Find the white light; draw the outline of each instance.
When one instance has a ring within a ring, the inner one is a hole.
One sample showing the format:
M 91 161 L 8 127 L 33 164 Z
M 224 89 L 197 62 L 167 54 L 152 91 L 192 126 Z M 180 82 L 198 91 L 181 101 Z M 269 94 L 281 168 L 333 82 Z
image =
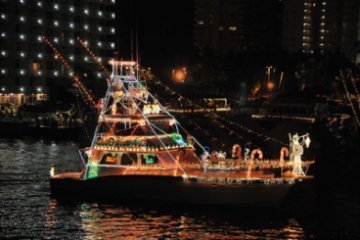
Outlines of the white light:
M 84 25 L 84 29 L 87 30 L 88 30 L 89 26 L 88 28 L 88 25 Z
M 6 56 L 6 51 L 1 51 L 1 55 L 4 56 Z
M 42 23 L 43 25 L 43 20 L 39 18 L 37 21 L 37 23 L 41 25 Z
M 40 53 L 36 56 L 40 59 L 44 58 L 43 57 L 42 53 Z
M 87 16 L 89 14 L 89 10 L 88 9 L 84 9 L 84 12 Z
M 115 28 L 111 28 L 111 32 L 114 33 L 115 33 Z
M 70 8 L 69 6 L 69 11 L 71 12 L 75 12 L 73 11 L 75 10 L 73 6 L 71 6 Z
M 73 45 L 74 44 L 74 40 L 73 39 L 69 39 L 69 44 Z
M 23 69 L 19 71 L 20 75 L 25 75 L 25 69 L 24 71 Z
M 100 25 L 98 28 L 99 33 L 100 32 L 102 32 L 102 27 Z
M 43 75 L 42 74 L 42 71 L 38 71 L 37 74 L 39 76 Z
M 21 87 L 19 88 L 21 92 L 24 92 L 25 88 L 23 87 Z
M 58 4 L 54 4 L 54 9 L 58 10 L 59 9 L 59 5 Z
M 74 28 L 74 23 L 70 23 L 69 26 L 70 28 Z
M 112 3 L 115 3 L 115 0 L 111 0 Z
M 102 62 L 102 58 L 100 57 L 98 57 L 98 61 L 101 62 Z
M 6 33 L 4 32 L 2 32 L 1 35 L 2 38 L 5 38 L 6 37 Z
M 40 7 L 42 7 L 42 2 L 38 1 L 40 2 L 37 2 L 37 6 Z
M 25 4 L 25 1 L 24 0 L 20 0 L 18 1 L 22 4 Z
M 102 74 L 99 72 L 98 74 L 97 72 L 97 77 L 100 78 L 101 78 Z
M 69 75 L 71 77 L 74 75 L 73 72 L 70 72 Z
M 110 44 L 111 48 L 115 48 L 115 43 L 112 43 Z
M 103 16 L 103 12 L 102 11 L 98 11 L 98 16 L 101 16 L 99 17 Z
M 72 55 L 68 58 L 72 61 L 74 60 L 74 56 Z
M 84 57 L 84 61 L 88 62 L 86 61 L 88 61 L 88 57 Z
M 1 72 L 4 76 L 6 73 L 6 69 L 1 69 Z
M 56 36 L 54 39 L 55 44 L 56 43 L 60 42 L 59 41 L 59 40 Z
M 85 47 L 86 46 L 88 45 L 88 41 L 86 39 L 84 42 Z
M 6 15 L 5 14 L 1 14 L 1 18 L 4 19 L 6 19 Z
M 20 34 L 19 37 L 21 40 L 25 40 L 25 35 L 24 34 Z
M 20 16 L 19 18 L 21 22 L 25 22 L 25 17 L 24 16 Z
M 38 42 L 42 42 L 42 37 L 40 36 L 37 37 Z
M 54 26 L 59 26 L 59 22 L 58 21 L 54 21 Z
M 6 90 L 4 86 L 3 88 L 2 86 L 1 91 L 5 91 Z
M 99 42 L 96 44 L 100 47 L 103 45 L 101 44 L 103 43 Z
M 37 92 L 42 92 L 42 87 L 37 87 Z
M 58 76 L 58 71 L 54 71 L 54 76 Z
M 115 13 L 111 13 L 111 16 L 114 20 L 116 16 L 116 14 Z
M 20 57 L 24 58 L 25 57 L 25 53 L 24 52 L 20 52 L 19 56 L 20 54 Z

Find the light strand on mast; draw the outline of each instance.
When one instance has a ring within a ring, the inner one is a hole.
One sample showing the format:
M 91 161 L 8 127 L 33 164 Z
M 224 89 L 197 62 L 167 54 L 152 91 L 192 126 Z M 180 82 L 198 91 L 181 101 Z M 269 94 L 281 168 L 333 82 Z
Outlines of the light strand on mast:
M 70 65 L 65 59 L 62 55 L 57 49 L 50 41 L 47 37 L 43 36 L 44 42 L 52 49 L 55 54 L 56 58 L 63 64 L 71 76 L 76 85 L 81 91 L 84 96 L 85 96 L 85 100 L 89 102 L 92 105 L 90 105 L 92 108 L 97 110 L 96 107 L 96 103 L 90 91 L 82 84 L 81 79 L 80 77 L 76 75 L 74 71 Z
M 100 59 L 96 55 L 90 48 L 86 42 L 84 41 L 78 36 L 77 39 L 78 41 L 81 45 L 89 54 L 93 60 L 103 72 L 105 75 L 106 80 L 108 85 L 110 85 L 111 75 L 107 68 L 101 63 Z

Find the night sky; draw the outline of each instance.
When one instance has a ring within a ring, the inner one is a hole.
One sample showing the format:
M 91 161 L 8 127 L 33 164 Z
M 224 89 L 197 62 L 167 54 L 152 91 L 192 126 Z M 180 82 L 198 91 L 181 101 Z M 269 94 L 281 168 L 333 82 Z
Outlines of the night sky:
M 136 28 L 138 33 L 140 58 L 141 58 L 141 64 L 146 67 L 150 66 L 157 71 L 166 71 L 173 66 L 186 64 L 193 53 L 193 9 L 194 5 L 193 0 L 173 0 L 169 1 L 157 0 L 120 0 L 117 4 L 117 13 L 118 49 L 122 58 L 130 58 L 131 46 L 131 29 L 133 30 L 134 44 L 136 36 Z

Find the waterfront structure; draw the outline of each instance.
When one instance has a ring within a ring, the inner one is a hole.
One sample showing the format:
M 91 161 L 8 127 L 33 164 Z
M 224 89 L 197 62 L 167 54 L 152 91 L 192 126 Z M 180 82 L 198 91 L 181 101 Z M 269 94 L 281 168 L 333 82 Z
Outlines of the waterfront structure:
M 106 63 L 112 58 L 115 47 L 115 23 L 116 15 L 114 11 L 115 0 L 60 0 L 0 0 L 0 103 L 11 103 L 18 104 L 46 98 L 46 88 L 70 84 L 67 79 L 72 77 L 57 60 L 57 56 L 46 47 L 43 36 L 48 37 L 76 71 L 83 69 L 86 64 L 93 64 L 86 51 L 83 51 L 76 38 L 81 37 L 92 49 L 102 62 Z M 101 78 L 102 74 L 99 70 L 94 76 Z
M 330 52 L 343 52 L 351 61 L 360 63 L 360 54 L 357 58 L 357 46 L 360 39 L 359 9 L 360 5 L 359 0 L 284 0 L 283 39 L 283 49 L 290 53 L 301 52 L 308 54 L 319 50 L 321 53 Z
M 223 55 L 231 52 L 236 53 L 244 51 L 261 52 L 267 52 L 281 49 L 281 39 L 282 3 L 278 0 L 234 0 L 230 1 L 226 0 L 195 0 L 194 46 L 201 52 L 208 48 L 218 54 Z

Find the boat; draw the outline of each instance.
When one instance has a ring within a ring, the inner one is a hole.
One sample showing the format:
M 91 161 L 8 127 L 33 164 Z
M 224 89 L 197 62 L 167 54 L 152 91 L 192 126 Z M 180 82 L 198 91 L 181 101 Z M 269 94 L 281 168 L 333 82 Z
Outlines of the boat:
M 311 141 L 307 134 L 302 136 L 294 135 L 289 138 L 293 140 L 290 151 L 292 161 L 286 161 L 284 157 L 289 154 L 289 150 L 283 148 L 281 160 L 264 160 L 260 149 L 249 150 L 244 148 L 244 155 L 239 145 L 234 145 L 231 154 L 231 158 L 227 158 L 225 152 L 217 151 L 208 152 L 195 137 L 191 135 L 171 113 L 149 92 L 145 81 L 139 80 L 139 67 L 136 62 L 111 60 L 112 72 L 105 97 L 98 102 L 99 113 L 98 123 L 90 147 L 78 151 L 84 166 L 81 172 L 56 173 L 53 166 L 50 172 L 50 186 L 52 197 L 65 197 L 98 198 L 110 200 L 130 200 L 185 203 L 189 204 L 273 206 L 280 204 L 291 188 L 298 184 L 313 179 L 304 172 L 314 161 L 302 161 L 301 157 L 304 144 L 308 145 Z

